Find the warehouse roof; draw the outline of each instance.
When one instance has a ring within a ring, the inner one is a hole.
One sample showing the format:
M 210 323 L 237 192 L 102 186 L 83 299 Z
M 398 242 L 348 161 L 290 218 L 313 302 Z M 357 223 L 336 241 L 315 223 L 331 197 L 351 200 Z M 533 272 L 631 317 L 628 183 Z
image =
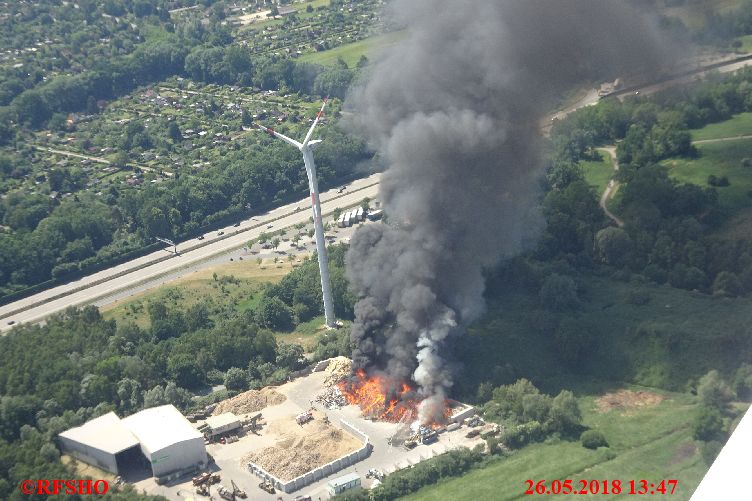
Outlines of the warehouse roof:
M 347 485 L 351 482 L 359 480 L 360 476 L 356 473 L 353 472 L 333 479 L 328 482 L 332 487 L 339 486 Z
M 60 436 L 99 450 L 112 454 L 116 454 L 131 447 L 138 445 L 139 441 L 122 423 L 118 417 L 113 411 L 89 421 L 79 427 L 73 428 L 61 433 Z
M 158 451 L 176 443 L 198 438 L 203 439 L 203 435 L 197 431 L 183 415 L 173 405 L 164 405 L 164 406 L 149 408 L 121 420 L 123 426 L 130 430 L 140 442 L 143 449 L 151 453 Z
M 240 424 L 239 418 L 233 413 L 231 412 L 227 412 L 216 416 L 211 416 L 207 418 L 205 422 L 209 425 L 210 428 L 215 429 L 225 426 L 237 423 L 238 427 Z

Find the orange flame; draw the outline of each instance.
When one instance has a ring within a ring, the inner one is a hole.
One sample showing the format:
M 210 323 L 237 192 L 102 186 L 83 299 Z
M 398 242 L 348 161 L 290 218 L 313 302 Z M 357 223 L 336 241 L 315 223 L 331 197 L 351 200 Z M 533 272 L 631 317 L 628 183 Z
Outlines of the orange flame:
M 378 376 L 368 376 L 363 368 L 355 371 L 354 378 L 344 380 L 337 385 L 348 404 L 358 405 L 365 417 L 392 422 L 412 421 L 417 420 L 419 400 L 412 397 L 413 388 L 407 383 L 396 383 L 384 377 Z M 444 411 L 445 421 L 451 416 L 451 410 L 447 404 Z M 434 427 L 438 427 L 442 423 L 430 423 Z

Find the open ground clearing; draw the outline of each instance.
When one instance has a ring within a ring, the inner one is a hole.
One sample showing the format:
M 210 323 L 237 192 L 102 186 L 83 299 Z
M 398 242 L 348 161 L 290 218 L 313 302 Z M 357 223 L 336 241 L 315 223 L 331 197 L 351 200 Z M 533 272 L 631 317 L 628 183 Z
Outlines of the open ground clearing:
M 601 160 L 585 161 L 579 162 L 587 183 L 595 188 L 596 193 L 602 194 L 614 174 L 612 159 L 608 153 L 600 151 Z
M 526 480 L 572 479 L 576 486 L 579 480 L 621 480 L 624 487 L 632 479 L 646 479 L 651 483 L 670 478 L 679 480 L 674 499 L 687 500 L 707 469 L 691 436 L 690 424 L 696 407 L 691 397 L 681 394 L 665 393 L 658 390 L 648 390 L 665 399 L 654 405 L 640 407 L 615 419 L 614 414 L 621 411 L 600 412 L 596 402 L 600 395 L 579 397 L 585 425 L 602 432 L 611 446 L 607 449 L 587 450 L 578 441 L 531 445 L 507 458 L 497 459 L 487 466 L 456 479 L 452 479 L 424 489 L 403 499 L 414 501 L 454 499 L 487 499 L 502 500 L 525 499 Z M 620 495 L 608 495 L 609 499 L 631 499 L 627 489 Z M 663 495 L 639 497 L 646 499 L 666 499 Z M 644 388 L 632 388 L 636 391 L 649 391 Z
M 730 119 L 722 122 L 710 124 L 700 129 L 695 129 L 691 131 L 692 140 L 695 141 L 728 138 L 739 136 L 743 136 L 752 134 L 752 113 L 749 112 L 736 115 Z
M 679 158 L 666 160 L 662 163 L 669 168 L 670 176 L 678 181 L 695 184 L 704 187 L 708 187 L 708 178 L 711 174 L 718 178 L 727 177 L 730 185 L 717 187 L 720 206 L 730 212 L 734 212 L 752 205 L 752 167 L 743 167 L 742 160 L 752 157 L 752 139 L 741 139 L 737 140 L 698 144 L 699 158 L 693 159 Z
M 325 65 L 335 64 L 340 57 L 343 60 L 352 68 L 363 55 L 371 59 L 378 56 L 379 51 L 395 44 L 405 35 L 401 32 L 393 32 L 385 34 L 369 37 L 363 40 L 344 45 L 325 51 L 305 55 L 300 59 L 303 61 Z

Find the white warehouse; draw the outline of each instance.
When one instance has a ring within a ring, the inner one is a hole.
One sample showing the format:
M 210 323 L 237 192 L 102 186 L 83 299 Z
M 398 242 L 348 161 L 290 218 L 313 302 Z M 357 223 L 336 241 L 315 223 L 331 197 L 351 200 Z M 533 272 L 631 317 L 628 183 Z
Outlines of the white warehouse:
M 61 447 L 64 451 L 89 464 L 123 475 L 127 469 L 134 469 L 148 461 L 153 477 L 164 477 L 174 473 L 205 467 L 208 459 L 204 443 L 204 438 L 173 405 L 165 405 L 144 410 L 120 420 L 113 412 L 90 421 L 79 427 L 68 430 L 59 435 Z

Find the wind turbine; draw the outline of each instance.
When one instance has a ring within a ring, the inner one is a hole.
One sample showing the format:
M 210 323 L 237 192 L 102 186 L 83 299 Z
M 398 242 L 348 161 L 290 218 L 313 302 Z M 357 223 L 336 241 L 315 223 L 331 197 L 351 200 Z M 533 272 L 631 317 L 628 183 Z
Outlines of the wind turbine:
M 310 189 L 317 251 L 326 323 L 327 327 L 335 327 L 335 319 L 328 265 L 328 261 L 321 212 L 316 171 L 313 155 L 313 150 L 322 140 L 311 140 L 311 136 L 323 113 L 327 101 L 326 98 L 302 144 L 268 127 L 257 125 L 260 130 L 269 134 L 273 137 L 281 139 L 302 152 Z

